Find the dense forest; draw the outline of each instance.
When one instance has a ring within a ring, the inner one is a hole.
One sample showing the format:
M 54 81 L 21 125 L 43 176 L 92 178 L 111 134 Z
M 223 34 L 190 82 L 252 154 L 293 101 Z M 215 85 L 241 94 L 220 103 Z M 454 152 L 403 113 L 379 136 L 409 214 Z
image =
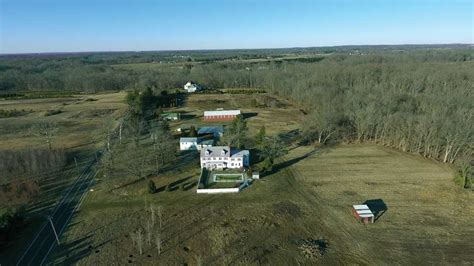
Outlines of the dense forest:
M 466 179 L 471 175 L 474 151 L 474 64 L 472 60 L 472 51 L 469 46 L 451 47 L 382 47 L 347 47 L 328 49 L 247 50 L 239 51 L 208 51 L 87 54 L 39 56 L 10 56 L 0 57 L 0 91 L 4 96 L 27 91 L 82 91 L 95 92 L 107 90 L 139 90 L 152 89 L 157 93 L 178 89 L 188 80 L 194 80 L 209 89 L 228 88 L 257 88 L 292 100 L 300 104 L 307 114 L 304 128 L 302 128 L 306 141 L 324 144 L 336 141 L 361 142 L 374 142 L 448 163 L 457 164 L 461 174 Z

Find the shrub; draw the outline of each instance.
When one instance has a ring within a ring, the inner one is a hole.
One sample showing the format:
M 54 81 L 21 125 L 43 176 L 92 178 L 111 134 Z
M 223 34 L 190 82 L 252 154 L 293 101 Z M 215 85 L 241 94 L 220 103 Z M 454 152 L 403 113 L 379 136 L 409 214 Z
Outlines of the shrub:
M 44 116 L 50 116 L 62 113 L 62 111 L 60 110 L 47 110 L 44 114 Z
M 9 208 L 3 211 L 0 215 L 0 245 L 4 244 L 3 241 L 7 242 L 14 238 L 15 233 L 24 223 L 24 206 L 19 208 Z
M 148 191 L 151 195 L 152 194 L 156 193 L 157 189 L 155 184 L 153 180 L 150 180 L 148 184 Z
M 252 167 L 248 169 L 247 171 L 247 175 L 250 179 L 252 177 L 253 173 L 253 168 Z
M 32 112 L 34 111 L 31 110 L 28 111 L 24 109 L 20 110 L 14 109 L 10 110 L 6 110 L 0 109 L 0 118 L 4 118 L 13 117 L 22 116 Z

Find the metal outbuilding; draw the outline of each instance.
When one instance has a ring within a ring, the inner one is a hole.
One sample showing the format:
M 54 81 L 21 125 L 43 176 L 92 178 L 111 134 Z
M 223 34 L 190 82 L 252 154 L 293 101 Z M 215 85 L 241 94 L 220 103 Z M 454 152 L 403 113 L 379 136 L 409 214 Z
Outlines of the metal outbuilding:
M 368 206 L 368 205 L 363 204 L 361 205 L 353 205 L 352 212 L 354 216 L 355 216 L 357 220 L 362 222 L 366 224 L 370 222 L 370 223 L 374 223 L 374 217 L 375 217 L 373 213 Z

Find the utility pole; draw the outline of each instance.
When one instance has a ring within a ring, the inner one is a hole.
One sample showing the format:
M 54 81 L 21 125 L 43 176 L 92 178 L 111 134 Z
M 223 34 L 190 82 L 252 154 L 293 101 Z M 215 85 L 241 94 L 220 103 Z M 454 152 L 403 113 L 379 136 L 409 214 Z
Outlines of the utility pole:
M 75 156 L 74 159 L 74 163 L 75 161 L 76 170 L 78 167 L 77 160 Z
M 52 220 L 51 216 L 48 216 L 48 218 L 52 227 L 54 234 L 56 238 L 56 240 L 58 244 L 59 247 L 60 244 L 59 239 L 55 228 Z

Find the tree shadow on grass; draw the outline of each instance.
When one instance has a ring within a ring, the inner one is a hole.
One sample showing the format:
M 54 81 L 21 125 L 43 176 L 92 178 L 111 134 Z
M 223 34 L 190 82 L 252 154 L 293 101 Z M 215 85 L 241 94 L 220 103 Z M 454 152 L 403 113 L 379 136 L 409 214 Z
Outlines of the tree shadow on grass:
M 61 242 L 59 249 L 53 258 L 55 263 L 59 262 L 64 265 L 70 265 L 74 264 L 81 259 L 90 255 L 93 249 L 90 238 L 92 237 L 92 233 L 81 238 L 74 240 L 70 242 Z
M 196 118 L 196 115 L 188 112 L 180 112 L 180 116 L 181 120 L 191 120 Z
M 197 185 L 197 181 L 193 181 L 193 182 L 185 184 L 185 186 L 184 190 L 187 191 L 193 188 Z
M 367 205 L 374 215 L 374 222 L 378 220 L 388 209 L 387 205 L 385 203 L 382 199 L 372 199 L 370 200 L 366 200 L 363 204 Z
M 301 140 L 301 133 L 299 129 L 295 129 L 287 132 L 278 134 L 278 137 L 282 142 L 288 146 L 293 143 Z
M 155 175 L 162 174 L 173 170 L 180 169 L 184 167 L 193 162 L 196 158 L 196 152 L 191 152 L 193 153 L 185 153 L 178 156 L 175 160 L 159 170 L 152 173 L 147 176 L 147 177 L 151 177 Z M 135 184 L 148 180 L 148 178 L 142 178 L 138 179 L 135 179 L 131 181 L 122 184 L 109 190 L 109 192 L 122 189 Z M 166 186 L 157 189 L 157 192 L 163 191 L 166 187 Z
M 271 171 L 263 172 L 265 173 L 261 174 L 261 178 L 274 174 L 303 160 L 315 154 L 319 153 L 319 149 L 315 149 L 299 157 L 274 165 Z
M 257 116 L 259 114 L 255 112 L 246 112 L 248 113 L 243 113 L 242 115 L 244 119 L 246 119 Z
M 174 191 L 178 189 L 179 185 L 180 184 L 187 181 L 192 178 L 192 176 L 188 176 L 183 178 L 182 178 L 170 183 L 168 186 L 170 187 L 170 191 Z

